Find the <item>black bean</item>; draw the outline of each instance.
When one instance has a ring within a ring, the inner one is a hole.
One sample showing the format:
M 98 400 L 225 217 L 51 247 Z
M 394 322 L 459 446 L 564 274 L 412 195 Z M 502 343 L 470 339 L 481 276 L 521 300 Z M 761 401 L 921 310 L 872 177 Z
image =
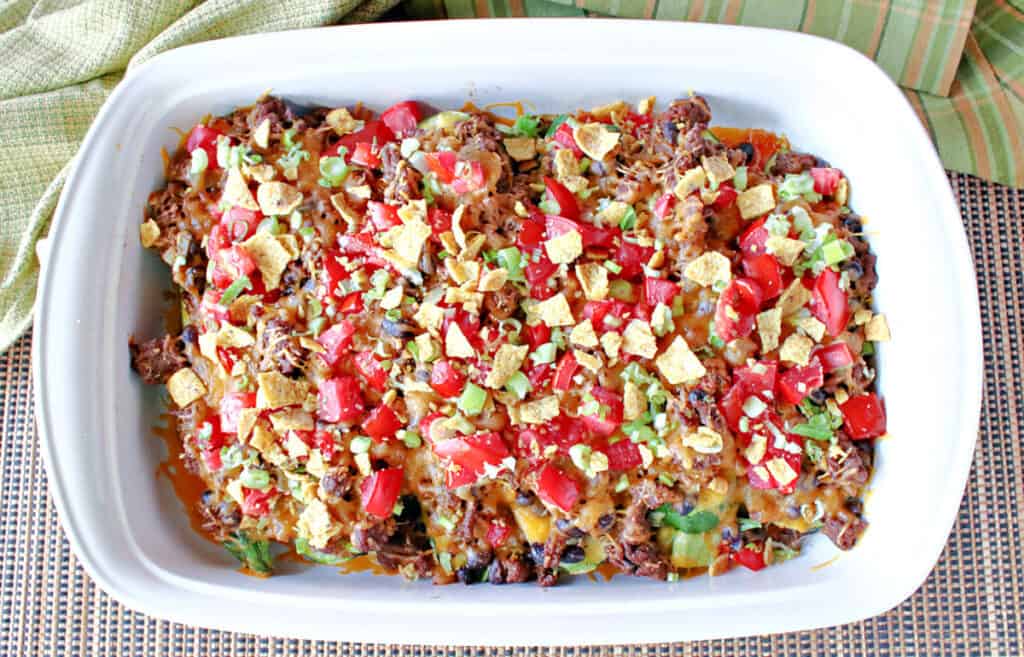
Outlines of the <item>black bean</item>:
M 569 520 L 560 517 L 555 523 L 558 530 L 571 538 L 580 538 L 586 533 L 573 525 Z
M 793 518 L 800 518 L 801 514 L 800 508 L 791 505 L 786 507 L 785 511 L 788 517 Z
M 863 226 L 860 217 L 854 213 L 843 218 L 843 224 L 851 233 L 859 233 L 863 232 Z
M 831 168 L 829 162 L 821 157 L 815 156 L 815 161 L 816 167 L 825 168 Z
M 702 403 L 710 402 L 711 395 L 707 392 L 700 389 L 694 389 L 689 393 L 688 398 L 691 405 L 696 405 Z
M 823 405 L 827 400 L 828 395 L 823 388 L 815 388 L 809 395 L 810 399 L 816 404 Z
M 528 506 L 531 502 L 531 498 L 528 494 L 523 492 L 519 492 L 516 497 L 516 504 L 520 506 Z
M 297 102 L 287 98 L 281 98 L 290 116 L 280 117 L 283 119 L 292 119 L 309 114 L 316 108 L 313 106 Z
M 682 515 L 686 515 L 690 513 L 694 508 L 694 504 L 689 500 L 684 500 L 684 501 L 675 505 L 675 510 L 679 512 Z
M 415 370 L 414 375 L 415 379 L 422 382 L 426 382 L 430 380 L 431 376 L 430 372 L 422 368 Z
M 705 299 L 699 302 L 698 306 L 696 311 L 698 316 L 702 316 L 711 314 L 715 309 L 715 304 L 709 300 Z
M 746 160 L 748 163 L 752 161 L 755 155 L 755 151 L 753 145 L 747 142 L 743 142 L 736 147 L 743 152 L 746 157 Z
M 190 324 L 182 329 L 181 338 L 185 344 L 192 345 L 196 344 L 198 335 L 196 328 Z
M 419 519 L 421 514 L 421 508 L 418 499 L 415 495 L 408 494 L 401 497 L 402 513 L 395 519 L 399 522 L 413 522 Z
M 661 123 L 661 130 L 666 139 L 673 144 L 676 142 L 678 135 L 678 128 L 673 121 L 666 120 Z
M 595 175 L 602 176 L 608 173 L 607 169 L 603 163 L 599 161 L 592 161 L 589 167 L 589 171 Z
M 863 509 L 863 502 L 858 498 L 850 498 L 846 500 L 845 505 L 846 509 L 852 513 L 858 516 L 862 515 Z
M 535 543 L 530 545 L 530 558 L 537 564 L 542 564 L 544 560 L 545 545 L 541 543 Z
M 601 516 L 598 520 L 598 527 L 603 530 L 607 530 L 614 526 L 615 522 L 615 516 L 612 514 L 606 514 Z
M 566 547 L 562 554 L 561 558 L 561 562 L 570 564 L 582 562 L 586 557 L 584 549 L 580 546 L 576 545 L 571 545 Z
M 722 540 L 727 542 L 732 540 L 734 537 L 733 529 L 729 526 L 724 526 L 722 530 Z
M 851 259 L 844 263 L 841 267 L 842 270 L 848 272 L 850 279 L 857 280 L 863 276 L 864 270 L 862 263 L 856 259 Z
M 399 321 L 394 321 L 387 319 L 383 319 L 381 325 L 383 329 L 389 336 L 397 338 L 407 338 L 412 336 L 413 332 L 412 328 L 406 323 Z
M 201 495 L 200 501 L 204 506 L 208 506 L 212 503 L 214 494 L 212 490 L 205 490 Z
M 464 566 L 456 571 L 456 576 L 458 581 L 466 585 L 471 584 L 479 578 L 477 571 Z

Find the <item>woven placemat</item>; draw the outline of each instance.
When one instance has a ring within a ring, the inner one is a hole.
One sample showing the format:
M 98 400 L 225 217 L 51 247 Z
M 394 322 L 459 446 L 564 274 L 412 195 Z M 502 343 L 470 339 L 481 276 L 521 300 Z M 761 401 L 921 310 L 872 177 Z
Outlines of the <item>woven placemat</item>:
M 669 645 L 542 649 L 443 648 L 295 641 L 203 630 L 158 620 L 128 610 L 107 597 L 85 574 L 69 548 L 50 498 L 34 427 L 30 367 L 31 336 L 22 337 L 0 360 L 0 657 L 11 655 L 199 655 L 352 655 L 360 657 L 410 657 L 555 654 L 603 657 L 614 655 L 711 655 L 729 657 L 800 655 L 901 655 L 905 656 L 982 655 L 1018 657 L 1024 654 L 1024 380 L 1021 368 L 1024 339 L 1024 193 L 955 173 L 950 178 L 961 206 L 978 273 L 986 364 L 986 388 L 978 447 L 957 523 L 939 562 L 923 586 L 910 599 L 887 613 L 867 621 L 818 631 L 733 640 Z M 907 513 L 928 513 L 927 509 L 908 509 Z M 457 622 L 453 624 L 453 640 L 457 640 Z

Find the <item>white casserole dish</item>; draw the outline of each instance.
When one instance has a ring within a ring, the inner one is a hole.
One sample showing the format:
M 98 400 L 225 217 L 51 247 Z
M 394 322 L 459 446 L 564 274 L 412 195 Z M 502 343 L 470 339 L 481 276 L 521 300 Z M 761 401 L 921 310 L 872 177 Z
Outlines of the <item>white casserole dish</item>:
M 259 35 L 200 44 L 162 55 L 129 74 L 107 102 L 87 136 L 56 212 L 37 308 L 35 374 L 38 422 L 51 491 L 73 549 L 90 575 L 113 597 L 136 610 L 178 622 L 262 634 L 390 643 L 567 644 L 688 640 L 798 630 L 848 622 L 884 612 L 919 587 L 939 556 L 958 509 L 975 443 L 981 396 L 981 332 L 974 274 L 955 201 L 932 145 L 901 93 L 871 61 L 845 47 L 815 37 L 758 29 L 660 22 L 580 20 L 510 20 L 371 25 Z M 298 101 L 340 106 L 361 100 L 377 108 L 411 97 L 444 107 L 523 99 L 549 112 L 656 94 L 663 102 L 694 89 L 709 97 L 717 124 L 762 127 L 783 132 L 800 148 L 820 155 L 845 171 L 852 183 L 854 208 L 870 219 L 871 243 L 878 256 L 877 305 L 887 313 L 895 339 L 880 349 L 881 391 L 887 402 L 891 438 L 881 442 L 866 516 L 872 525 L 856 548 L 823 567 L 837 552 L 823 535 L 812 538 L 800 558 L 755 574 L 741 568 L 721 578 L 700 578 L 669 584 L 617 576 L 611 583 L 579 581 L 545 590 L 534 585 L 441 587 L 366 574 L 339 576 L 330 568 L 283 563 L 284 573 L 263 581 L 239 574 L 228 553 L 193 533 L 167 481 L 153 476 L 165 450 L 151 432 L 162 406 L 157 390 L 145 387 L 129 368 L 128 335 L 155 336 L 161 329 L 169 280 L 165 266 L 139 246 L 138 227 L 147 195 L 162 184 L 161 146 L 173 150 L 180 138 L 170 127 L 187 128 L 203 115 L 250 103 L 266 89 Z

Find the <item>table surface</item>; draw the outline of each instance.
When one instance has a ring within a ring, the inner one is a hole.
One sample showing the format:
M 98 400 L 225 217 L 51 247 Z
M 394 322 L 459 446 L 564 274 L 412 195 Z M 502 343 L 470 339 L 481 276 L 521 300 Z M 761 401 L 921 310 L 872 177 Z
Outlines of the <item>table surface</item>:
M 71 552 L 49 495 L 34 424 L 30 365 L 31 335 L 22 337 L 0 360 L 0 657 L 11 655 L 293 655 L 339 654 L 366 657 L 559 654 L 566 655 L 720 655 L 724 656 L 837 655 L 987 655 L 1013 657 L 1024 654 L 1024 441 L 1024 375 L 1021 368 L 1024 339 L 1024 193 L 961 174 L 950 174 L 977 267 L 985 356 L 985 393 L 977 449 L 958 519 L 939 562 L 919 591 L 888 613 L 862 622 L 809 632 L 720 641 L 650 646 L 535 648 L 452 648 L 297 641 L 219 632 L 178 625 L 130 611 L 107 596 L 86 575 Z

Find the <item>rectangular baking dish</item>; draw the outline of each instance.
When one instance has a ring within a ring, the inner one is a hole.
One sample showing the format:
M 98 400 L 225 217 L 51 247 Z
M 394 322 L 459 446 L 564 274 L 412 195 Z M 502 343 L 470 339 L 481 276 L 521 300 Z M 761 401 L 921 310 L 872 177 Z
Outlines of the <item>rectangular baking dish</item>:
M 53 496 L 72 547 L 89 574 L 112 596 L 135 610 L 183 623 L 244 632 L 354 641 L 460 644 L 580 644 L 675 641 L 799 630 L 853 621 L 886 611 L 919 587 L 940 554 L 958 509 L 975 443 L 981 397 L 981 332 L 974 274 L 956 205 L 933 146 L 902 94 L 871 61 L 844 46 L 809 36 L 760 29 L 660 22 L 584 20 L 507 20 L 353 26 L 250 36 L 188 46 L 157 57 L 130 73 L 110 97 L 85 139 L 56 213 L 38 301 L 34 366 L 39 430 Z M 143 385 L 129 369 L 128 335 L 151 336 L 161 332 L 169 283 L 166 268 L 138 244 L 138 227 L 146 197 L 162 180 L 161 146 L 173 151 L 180 137 L 171 128 L 187 128 L 202 116 L 250 103 L 267 89 L 296 101 L 334 106 L 362 101 L 377 109 L 410 97 L 444 107 L 514 100 L 531 101 L 539 111 L 559 111 L 655 94 L 663 102 L 695 90 L 709 97 L 716 124 L 763 127 L 785 133 L 798 147 L 820 155 L 849 175 L 854 208 L 867 217 L 878 264 L 877 303 L 888 315 L 895 339 L 880 349 L 881 391 L 887 402 L 891 437 L 882 441 L 866 515 L 871 525 L 858 546 L 821 568 L 838 553 L 824 536 L 812 537 L 802 557 L 756 574 L 739 569 L 723 577 L 664 583 L 617 576 L 611 583 L 580 581 L 546 590 L 533 585 L 441 587 L 364 574 L 340 576 L 330 568 L 290 564 L 268 581 L 241 575 L 228 553 L 193 533 L 168 483 L 154 475 L 165 450 L 151 432 L 163 405 L 158 392 Z

